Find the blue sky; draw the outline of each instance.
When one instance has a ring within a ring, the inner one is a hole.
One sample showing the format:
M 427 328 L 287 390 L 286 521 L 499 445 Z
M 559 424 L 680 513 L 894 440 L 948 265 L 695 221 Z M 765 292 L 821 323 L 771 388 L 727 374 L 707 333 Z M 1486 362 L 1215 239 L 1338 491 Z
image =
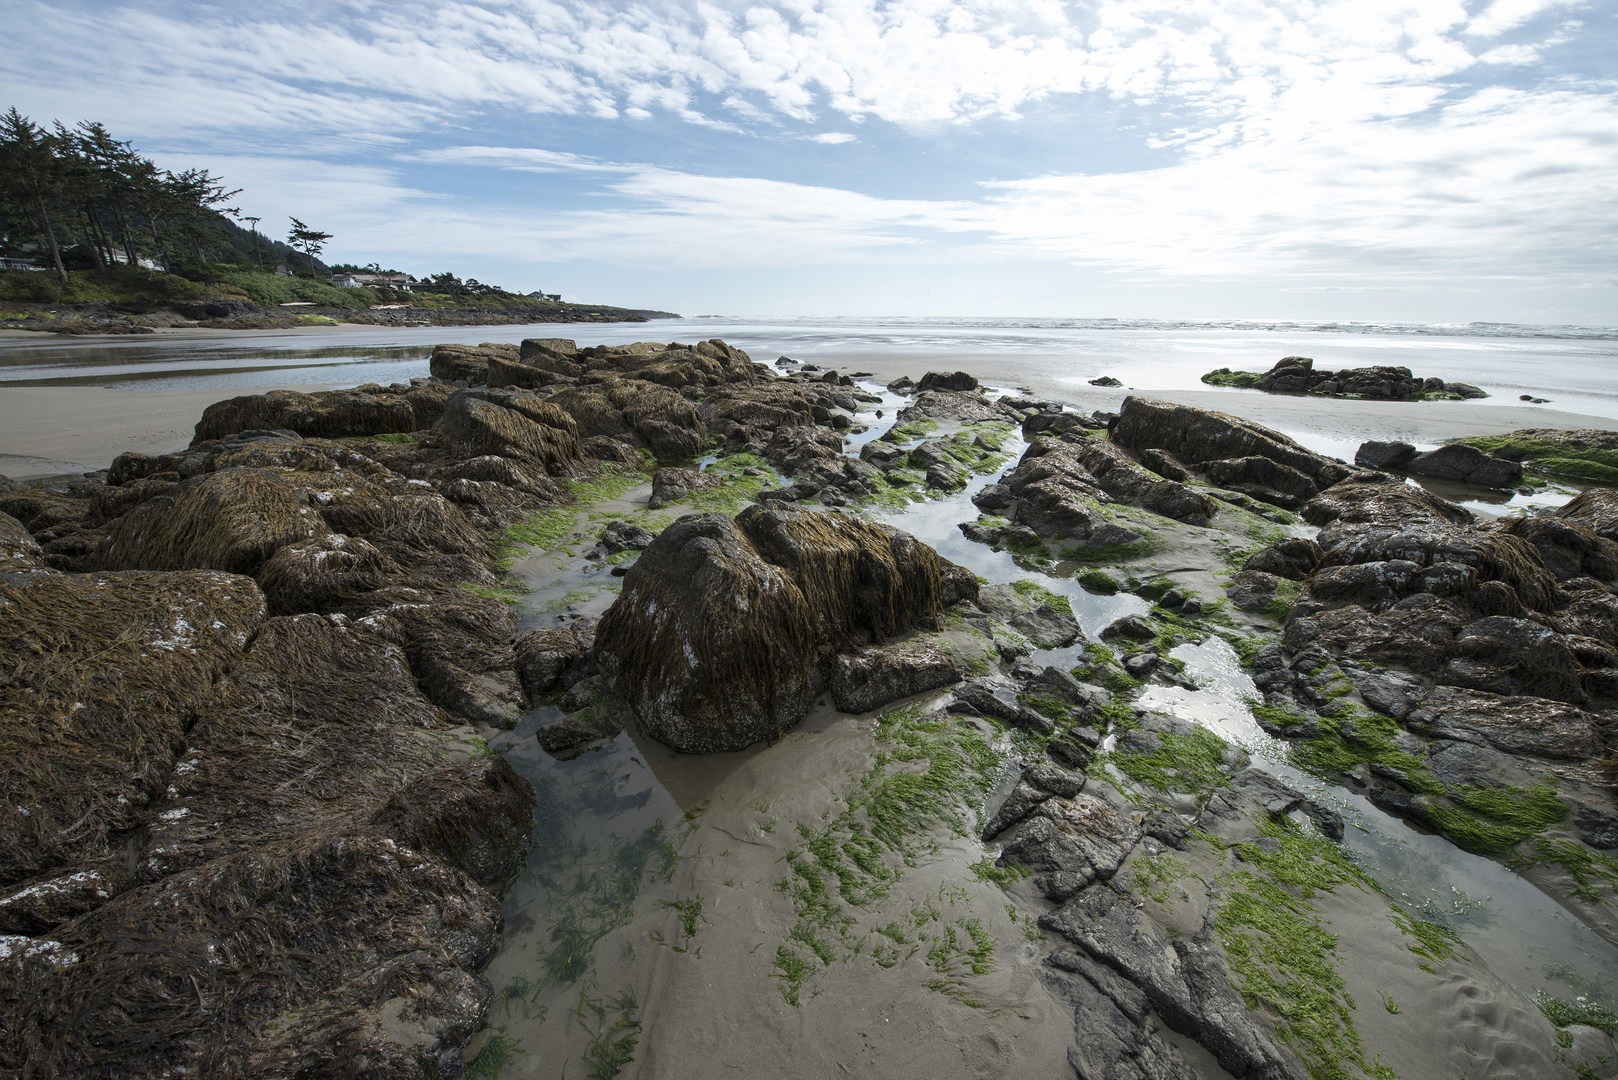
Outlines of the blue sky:
M 960 315 L 1618 323 L 1618 4 L 1611 0 L 712 0 L 381 0 L 240 2 L 9 0 L 0 75 L 6 99 L 38 122 L 96 119 L 168 168 L 206 167 L 242 189 L 240 208 L 283 237 L 290 214 L 333 234 L 326 258 L 466 275 L 521 290 L 702 315 Z

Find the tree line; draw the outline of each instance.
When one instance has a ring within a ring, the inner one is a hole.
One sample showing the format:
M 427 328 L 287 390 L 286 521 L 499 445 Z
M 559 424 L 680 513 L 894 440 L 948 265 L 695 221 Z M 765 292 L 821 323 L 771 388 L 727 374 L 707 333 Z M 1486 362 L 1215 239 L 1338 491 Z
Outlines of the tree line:
M 12 106 L 0 119 L 0 241 L 15 251 L 32 242 L 65 286 L 69 268 L 105 269 L 116 264 L 138 265 L 148 259 L 167 272 L 183 273 L 190 267 L 220 261 L 275 265 L 301 256 L 312 273 L 319 268 L 318 253 L 329 236 L 295 221 L 288 245 L 267 239 L 256 230 L 261 218 L 243 215 L 231 202 L 241 189 L 231 189 L 208 169 L 164 170 L 135 150 L 129 141 L 118 140 L 99 122 L 82 121 L 70 129 L 59 121 L 49 128 L 36 124 Z

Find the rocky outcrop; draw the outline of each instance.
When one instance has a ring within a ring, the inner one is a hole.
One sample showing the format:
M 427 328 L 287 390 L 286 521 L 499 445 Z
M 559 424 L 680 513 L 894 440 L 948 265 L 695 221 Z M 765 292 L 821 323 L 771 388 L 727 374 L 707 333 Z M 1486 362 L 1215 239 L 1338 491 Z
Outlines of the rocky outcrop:
M 564 390 L 550 400 L 574 419 L 581 437 L 605 436 L 649 450 L 661 462 L 694 460 L 708 437 L 698 407 L 672 388 L 639 380 L 617 379 L 608 382 Z
M 1308 450 L 1285 436 L 1235 416 L 1131 396 L 1125 399 L 1111 431 L 1112 441 L 1137 455 L 1149 450 L 1165 451 L 1184 466 L 1207 473 L 1212 482 L 1284 508 L 1298 507 L 1324 489 L 1348 477 L 1352 471 L 1340 462 Z
M 522 391 L 474 389 L 458 392 L 448 400 L 436 429 L 459 457 L 490 455 L 531 460 L 551 473 L 564 473 L 580 464 L 579 428 L 574 418 L 557 405 Z
M 1306 394 L 1314 396 L 1396 401 L 1457 400 L 1487 397 L 1477 386 L 1433 378 L 1415 378 L 1408 368 L 1400 366 L 1374 366 L 1333 371 L 1315 369 L 1312 357 L 1290 356 L 1281 359 L 1266 373 L 1234 372 L 1224 367 L 1203 376 L 1202 381 L 1216 385 L 1252 387 L 1272 393 Z
M 595 649 L 646 732 L 677 749 L 696 753 L 738 749 L 782 734 L 800 722 L 828 679 L 834 654 L 867 643 L 881 643 L 917 627 L 934 627 L 945 605 L 977 594 L 975 580 L 905 533 L 858 519 L 773 503 L 752 506 L 734 520 L 720 515 L 686 516 L 664 531 L 629 571 L 621 595 L 600 621 Z
M 917 386 L 918 392 L 937 391 L 969 392 L 979 389 L 978 380 L 969 373 L 958 371 L 953 373 L 931 372 L 924 374 Z
M 1512 487 L 1520 481 L 1523 471 L 1518 463 L 1489 455 L 1473 447 L 1462 444 L 1451 444 L 1426 452 L 1418 452 L 1411 444 L 1399 442 L 1369 442 L 1361 445 L 1355 456 L 1355 463 L 1371 469 L 1393 469 L 1410 475 L 1499 489 Z

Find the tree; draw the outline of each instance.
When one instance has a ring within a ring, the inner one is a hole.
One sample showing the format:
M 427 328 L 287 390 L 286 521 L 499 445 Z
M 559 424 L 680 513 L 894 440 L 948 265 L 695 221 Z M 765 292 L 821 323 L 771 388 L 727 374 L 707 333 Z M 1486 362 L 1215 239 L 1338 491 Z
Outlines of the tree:
M 323 251 L 325 242 L 332 238 L 331 234 L 312 229 L 295 217 L 290 217 L 291 229 L 289 233 L 288 243 L 295 250 L 301 251 L 310 260 L 311 276 L 314 276 L 314 267 L 319 254 Z
M 0 197 L 16 205 L 34 224 L 47 244 L 60 282 L 65 286 L 69 280 L 65 269 L 49 203 L 57 198 L 62 180 L 58 146 L 54 136 L 26 118 L 13 106 L 0 120 L 0 185 Z

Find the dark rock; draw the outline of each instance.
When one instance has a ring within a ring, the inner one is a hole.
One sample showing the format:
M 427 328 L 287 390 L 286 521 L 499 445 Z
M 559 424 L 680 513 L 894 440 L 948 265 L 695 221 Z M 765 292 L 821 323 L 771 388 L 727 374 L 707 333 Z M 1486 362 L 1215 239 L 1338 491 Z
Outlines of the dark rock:
M 1245 611 L 1262 611 L 1276 598 L 1281 579 L 1274 574 L 1256 570 L 1243 570 L 1233 576 L 1227 588 L 1227 593 L 1236 607 Z
M 1027 767 L 1023 776 L 1024 781 L 1051 794 L 1071 799 L 1082 791 L 1087 781 L 1087 776 L 1081 772 L 1072 772 L 1041 763 Z
M 1450 524 L 1469 524 L 1473 519 L 1472 514 L 1462 507 L 1384 473 L 1360 473 L 1333 486 L 1309 502 L 1303 509 L 1303 517 L 1312 524 L 1322 526 L 1336 522 L 1395 526 L 1417 524 L 1440 526 Z
M 567 627 L 538 628 L 521 634 L 514 644 L 515 666 L 526 697 L 533 700 L 573 684 L 584 672 L 585 660 L 593 639 L 593 623 L 581 621 Z
M 1142 835 L 1137 822 L 1108 803 L 1082 793 L 1070 798 L 1052 796 L 1039 802 L 1022 821 L 1003 834 L 1002 859 L 1034 870 L 1037 883 L 1048 898 L 1061 902 L 1094 882 L 1112 877 Z
M 1007 685 L 991 683 L 985 680 L 973 680 L 957 688 L 955 694 L 958 709 L 1001 720 L 1018 727 L 1023 727 L 1049 734 L 1053 729 L 1052 722 L 1036 711 L 1022 704 L 1015 689 Z
M 597 546 L 605 556 L 631 550 L 638 551 L 643 550 L 652 543 L 655 538 L 651 532 L 643 527 L 624 520 L 614 520 L 604 528 Z
M 979 389 L 978 380 L 969 373 L 957 371 L 952 373 L 929 372 L 924 375 L 917 386 L 920 391 L 941 390 L 960 392 L 967 392 Z
M 1008 828 L 1023 821 L 1041 804 L 1053 796 L 1052 792 L 1023 780 L 1018 783 L 1002 802 L 982 831 L 982 839 L 986 842 L 991 841 Z
M 969 573 L 944 575 L 945 563 L 927 546 L 896 530 L 839 514 L 804 511 L 785 503 L 752 505 L 733 521 L 721 515 L 687 516 L 663 531 L 626 576 L 622 593 L 599 623 L 595 655 L 604 662 L 646 731 L 677 749 L 695 753 L 739 748 L 779 735 L 799 723 L 827 680 L 833 654 L 867 642 L 880 643 L 915 627 L 934 627 L 946 603 L 977 588 Z
M 1254 554 L 1243 564 L 1242 571 L 1257 571 L 1294 581 L 1303 581 L 1317 568 L 1321 557 L 1320 547 L 1313 539 L 1305 537 L 1290 537 L 1274 543 Z
M 980 591 L 979 602 L 983 609 L 999 616 L 1015 629 L 1024 634 L 1038 648 L 1058 648 L 1070 645 L 1083 638 L 1083 632 L 1072 612 L 1054 609 L 1039 593 L 1022 593 L 1009 583 L 985 587 Z
M 1230 976 L 1208 941 L 1172 938 L 1151 918 L 1110 888 L 1090 889 L 1061 908 L 1040 918 L 1041 926 L 1058 933 L 1121 978 L 1141 990 L 1150 1005 L 1169 1027 L 1195 1040 L 1213 1054 L 1227 1074 L 1265 1080 L 1297 1080 L 1305 1074 L 1256 1022 L 1230 986 Z
M 856 654 L 838 656 L 831 678 L 831 692 L 836 708 L 849 713 L 868 712 L 904 698 L 959 682 L 961 677 L 949 655 L 935 643 L 921 641 L 909 641 L 886 646 L 873 647 Z
M 724 478 L 716 473 L 700 472 L 694 469 L 665 466 L 657 469 L 653 475 L 651 495 L 648 500 L 648 508 L 655 510 L 681 500 L 693 490 L 714 489 L 724 486 Z
M 1123 383 L 1115 377 L 1107 376 L 1103 376 L 1089 380 L 1089 384 L 1093 386 L 1111 388 L 1123 387 Z
M 1598 811 L 1588 807 L 1580 809 L 1575 816 L 1573 824 L 1581 839 L 1592 847 L 1608 851 L 1618 848 L 1618 816 L 1608 811 Z
M 1164 450 L 1186 466 L 1196 468 L 1212 462 L 1261 456 L 1305 476 L 1321 490 L 1347 477 L 1351 471 L 1341 463 L 1308 450 L 1283 435 L 1235 416 L 1131 396 L 1125 399 L 1110 435 L 1113 441 L 1136 455 L 1150 449 Z
M 1428 452 L 1417 454 L 1402 464 L 1403 470 L 1415 475 L 1491 488 L 1511 488 L 1522 478 L 1522 466 L 1515 462 L 1485 454 L 1473 447 L 1462 444 L 1450 444 Z
M 1398 441 L 1368 441 L 1361 444 L 1356 452 L 1354 460 L 1356 465 L 1375 470 L 1400 469 L 1416 455 L 1416 448 L 1409 443 Z
M 1150 641 L 1156 639 L 1158 632 L 1156 626 L 1147 619 L 1138 615 L 1126 615 L 1114 621 L 1101 631 L 1102 640 L 1122 639 L 1136 641 Z
M 1480 691 L 1440 686 L 1431 691 L 1421 703 L 1407 714 L 1405 722 L 1410 729 L 1435 739 L 1446 739 L 1489 746 L 1512 755 L 1530 755 L 1548 759 L 1586 761 L 1601 751 L 1598 722 L 1593 714 L 1564 702 L 1530 697 L 1509 697 Z

